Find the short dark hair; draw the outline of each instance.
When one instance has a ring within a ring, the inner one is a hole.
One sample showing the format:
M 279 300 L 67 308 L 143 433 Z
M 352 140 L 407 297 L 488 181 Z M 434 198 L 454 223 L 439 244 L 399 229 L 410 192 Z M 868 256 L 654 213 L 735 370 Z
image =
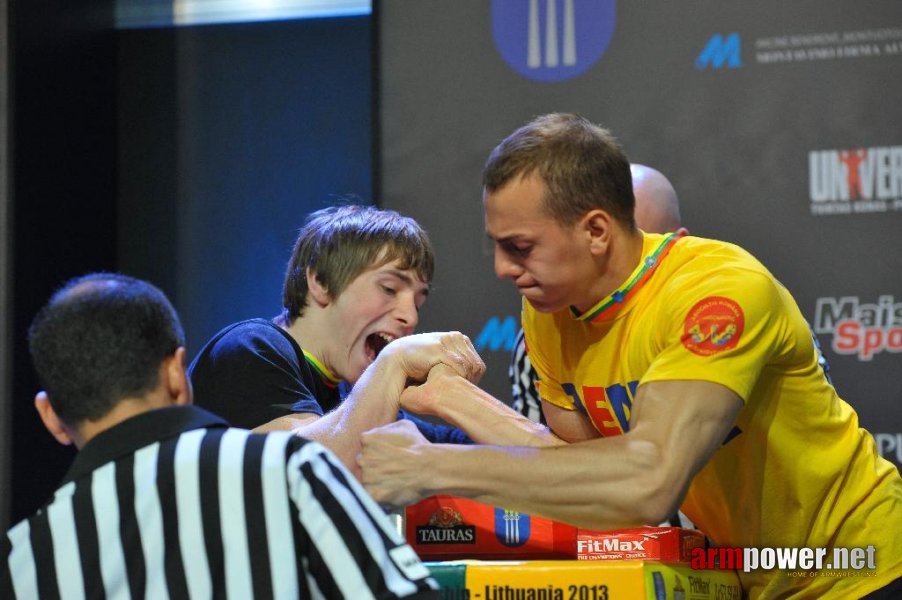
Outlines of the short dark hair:
M 57 415 L 70 426 L 101 419 L 124 398 L 141 396 L 158 386 L 161 361 L 185 344 L 184 331 L 175 311 L 163 292 L 150 283 L 116 273 L 93 273 L 72 279 L 63 285 L 37 314 L 28 331 L 29 347 L 35 369 Z
M 563 225 L 571 225 L 592 209 L 602 209 L 631 228 L 635 228 L 634 211 L 635 202 L 629 161 L 619 144 L 610 132 L 575 114 L 553 113 L 538 117 L 515 131 L 506 138 L 491 152 L 483 171 L 483 185 L 486 191 L 494 192 L 516 177 L 526 177 L 535 173 L 542 179 L 548 189 L 543 205 L 548 214 Z
M 314 272 L 318 280 L 328 291 L 332 298 L 337 298 L 350 282 L 367 269 L 376 268 L 397 260 L 401 269 L 414 270 L 425 283 L 431 283 L 434 270 L 434 252 L 427 234 L 417 222 L 392 210 L 385 210 L 363 205 L 344 205 L 331 207 L 311 213 L 300 230 L 287 267 L 283 288 L 283 311 L 281 317 L 285 324 L 289 325 L 302 314 L 307 304 L 308 288 L 306 274 L 308 268 Z

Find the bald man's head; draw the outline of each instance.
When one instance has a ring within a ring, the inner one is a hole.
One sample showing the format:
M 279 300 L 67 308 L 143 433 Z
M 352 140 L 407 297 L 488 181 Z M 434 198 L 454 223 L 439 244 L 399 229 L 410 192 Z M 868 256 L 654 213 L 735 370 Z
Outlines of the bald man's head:
M 635 198 L 635 219 L 639 228 L 650 233 L 666 233 L 678 230 L 681 226 L 681 221 L 678 198 L 675 190 L 669 180 L 661 173 L 655 169 L 641 164 L 631 164 L 632 181 Z

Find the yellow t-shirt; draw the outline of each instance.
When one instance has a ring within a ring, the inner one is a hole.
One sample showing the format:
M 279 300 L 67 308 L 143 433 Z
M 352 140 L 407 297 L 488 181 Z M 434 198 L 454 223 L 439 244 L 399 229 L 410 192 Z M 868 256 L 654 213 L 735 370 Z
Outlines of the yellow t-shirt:
M 548 314 L 538 312 L 525 300 L 522 315 L 529 356 L 539 376 L 538 389 L 543 399 L 562 408 L 585 411 L 602 436 L 617 435 L 629 430 L 630 411 L 638 385 L 659 380 L 702 380 L 722 384 L 741 396 L 745 404 L 729 437 L 692 481 L 681 510 L 720 547 L 875 547 L 876 572 L 867 577 L 793 576 L 777 570 L 739 573 L 749 597 L 791 597 L 794 592 L 807 597 L 868 593 L 902 576 L 902 480 L 895 466 L 879 456 L 872 436 L 859 427 L 856 412 L 839 397 L 821 369 L 810 328 L 790 294 L 754 257 L 735 245 L 703 238 L 645 234 L 643 261 L 620 289 L 581 316 L 571 309 Z

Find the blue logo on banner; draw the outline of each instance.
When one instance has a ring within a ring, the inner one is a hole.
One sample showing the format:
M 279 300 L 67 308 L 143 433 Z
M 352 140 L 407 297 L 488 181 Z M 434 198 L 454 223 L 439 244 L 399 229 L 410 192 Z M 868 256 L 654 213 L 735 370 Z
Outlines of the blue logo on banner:
M 741 67 L 741 42 L 739 34 L 734 32 L 725 37 L 718 33 L 712 36 L 705 47 L 696 59 L 695 65 L 697 69 L 703 70 L 709 66 L 716 70 L 726 67 L 733 69 Z
M 519 323 L 517 318 L 513 316 L 507 316 L 502 320 L 496 317 L 489 318 L 485 325 L 478 335 L 474 343 L 476 349 L 481 351 L 487 348 L 492 351 L 496 351 L 503 350 L 510 353 L 513 349 L 519 327 Z
M 530 79 L 548 82 L 562 81 L 579 75 L 592 66 L 607 49 L 614 31 L 616 0 L 492 0 L 492 29 L 496 46 L 503 59 L 517 72 Z
M 530 534 L 530 515 L 495 507 L 495 531 L 497 539 L 504 545 L 510 547 L 516 547 L 521 545 L 528 541 Z

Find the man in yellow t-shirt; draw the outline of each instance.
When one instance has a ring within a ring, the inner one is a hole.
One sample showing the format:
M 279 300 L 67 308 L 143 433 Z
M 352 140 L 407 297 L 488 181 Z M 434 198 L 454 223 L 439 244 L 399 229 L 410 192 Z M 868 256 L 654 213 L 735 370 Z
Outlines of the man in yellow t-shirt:
M 678 231 L 688 232 L 682 225 L 677 192 L 667 177 L 659 171 L 649 166 L 634 163 L 630 165 L 634 197 L 634 216 L 637 227 L 648 233 L 666 233 Z M 545 418 L 541 406 L 541 401 L 535 388 L 537 376 L 526 351 L 525 338 L 521 327 L 516 336 L 508 371 L 512 392 L 511 407 L 532 420 L 545 424 Z M 677 519 L 672 519 L 674 523 L 678 523 Z
M 511 134 L 492 153 L 483 172 L 486 231 L 494 242 L 496 275 L 511 279 L 523 296 L 523 325 L 550 431 L 535 424 L 442 367 L 434 368 L 424 385 L 407 388 L 400 399 L 403 407 L 443 417 L 480 440 L 491 430 L 496 446 L 431 445 L 407 426 L 395 424 L 364 434 L 361 464 L 364 482 L 380 502 L 401 505 L 435 493 L 456 494 L 598 530 L 657 523 L 680 507 L 718 546 L 734 548 L 872 548 L 874 567 L 862 576 L 796 576 L 774 568 L 739 572 L 745 593 L 751 598 L 893 598 L 902 596 L 902 483 L 897 469 L 878 455 L 872 436 L 859 427 L 856 412 L 837 395 L 821 368 L 809 328 L 790 294 L 753 256 L 732 244 L 676 234 L 645 234 L 635 226 L 629 163 L 610 133 L 575 115 L 555 114 L 540 117 Z

